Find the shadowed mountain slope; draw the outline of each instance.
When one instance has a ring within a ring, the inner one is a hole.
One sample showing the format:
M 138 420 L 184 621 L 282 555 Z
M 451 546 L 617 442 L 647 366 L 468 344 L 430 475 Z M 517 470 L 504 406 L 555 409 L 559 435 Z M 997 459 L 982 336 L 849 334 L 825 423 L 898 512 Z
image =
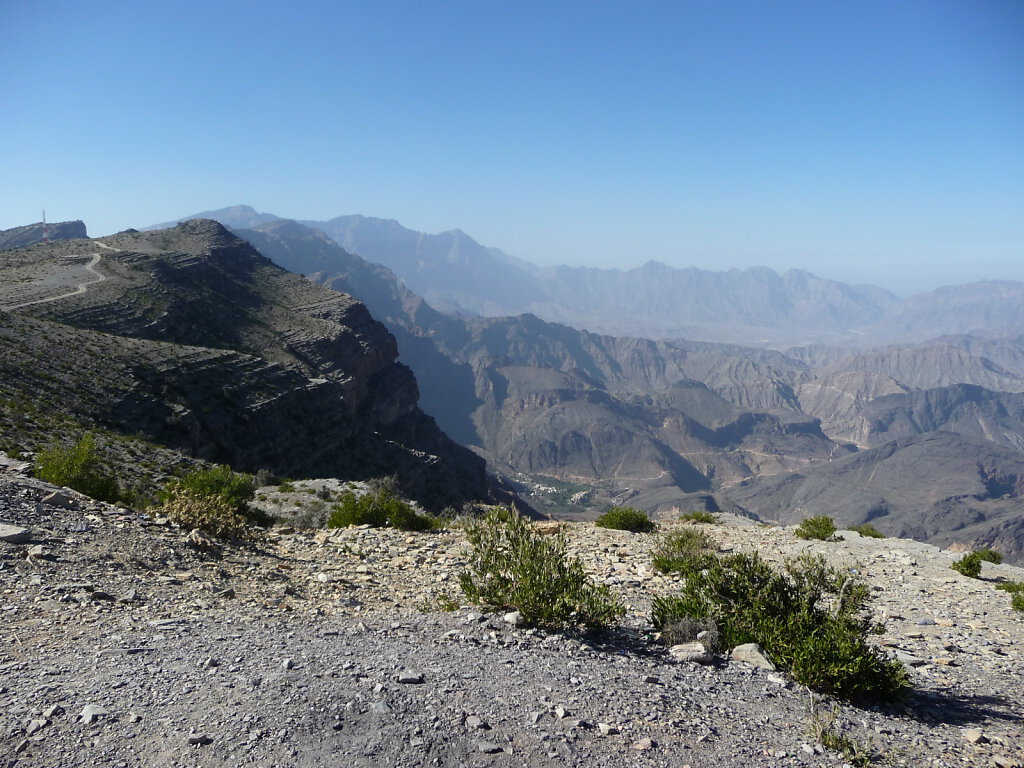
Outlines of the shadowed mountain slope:
M 409 368 L 396 363 L 396 340 L 353 297 L 323 288 L 281 269 L 213 221 L 189 221 L 167 231 L 122 233 L 95 242 L 103 279 L 77 295 L 24 307 L 8 317 L 5 387 L 32 394 L 32 377 L 54 382 L 51 402 L 125 432 L 141 431 L 152 438 L 249 471 L 266 467 L 281 475 L 363 477 L 397 473 L 405 491 L 434 508 L 488 495 L 483 462 L 447 438 L 417 406 L 418 389 Z M 23 260 L 62 260 L 71 249 L 81 252 L 89 240 L 18 252 Z M 97 391 L 96 382 L 109 380 L 114 370 L 109 399 L 81 395 Z M 45 350 L 33 370 L 30 360 L 36 345 Z

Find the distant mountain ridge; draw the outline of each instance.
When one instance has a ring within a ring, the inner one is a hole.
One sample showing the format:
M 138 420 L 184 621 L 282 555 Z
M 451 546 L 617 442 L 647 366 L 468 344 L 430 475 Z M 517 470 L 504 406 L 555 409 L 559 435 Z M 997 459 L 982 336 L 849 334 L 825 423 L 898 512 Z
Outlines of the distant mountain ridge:
M 444 315 L 411 291 L 391 270 L 344 250 L 318 230 L 279 220 L 237 233 L 283 266 L 362 298 L 397 337 L 403 360 L 415 370 L 424 406 L 458 442 L 475 447 L 497 469 L 516 477 L 555 478 L 573 488 L 590 488 L 587 506 L 624 502 L 648 509 L 687 508 L 726 509 L 775 517 L 788 512 L 773 483 L 804 476 L 815 477 L 851 452 L 850 442 L 866 448 L 889 446 L 885 451 L 853 453 L 881 472 L 938 463 L 971 495 L 976 491 L 968 470 L 980 448 L 1000 450 L 1003 470 L 1023 462 L 1024 428 L 1019 394 L 992 391 L 976 384 L 1015 385 L 1020 375 L 985 358 L 981 353 L 995 354 L 1012 368 L 1024 358 L 1024 340 L 985 341 L 966 337 L 864 352 L 812 347 L 785 354 L 763 349 L 688 340 L 662 341 L 600 335 L 549 322 L 529 313 L 503 319 Z M 964 515 L 964 505 L 930 506 L 928 485 L 910 483 L 904 493 L 891 484 L 882 500 L 895 514 L 877 522 L 887 533 L 905 529 L 923 537 L 956 537 L 937 520 L 921 525 L 919 516 L 945 511 Z M 1000 540 L 1010 553 L 1024 553 L 1024 529 L 998 534 L 1001 522 L 1019 506 L 1019 497 L 1002 498 L 997 495 L 977 502 L 970 535 L 977 542 Z M 855 522 L 869 516 L 880 502 L 877 496 L 852 494 L 848 505 L 834 507 Z M 911 439 L 943 430 L 961 433 L 962 441 Z M 555 505 L 559 514 L 573 514 L 573 506 Z
M 35 244 L 44 242 L 44 238 L 53 241 L 84 238 L 88 237 L 86 226 L 82 220 L 60 222 L 36 223 L 0 231 L 0 250 L 5 250 L 28 247 Z
M 567 267 L 542 268 L 482 245 L 459 229 L 433 235 L 409 230 L 394 220 L 347 214 L 327 221 L 302 220 L 303 224 L 319 229 L 346 250 L 391 269 L 410 290 L 441 311 L 488 316 L 504 316 L 531 313 L 543 319 L 602 334 L 648 338 L 682 338 L 781 348 L 825 342 L 861 347 L 900 342 L 917 342 L 945 334 L 986 334 L 1009 336 L 1024 333 L 1024 283 L 1006 281 L 945 288 L 905 299 L 877 286 L 848 284 L 818 277 L 801 269 L 779 273 L 765 267 L 715 272 L 694 268 L 675 268 L 654 261 L 628 270 Z M 243 205 L 200 214 L 234 228 L 246 229 L 278 221 L 279 217 Z

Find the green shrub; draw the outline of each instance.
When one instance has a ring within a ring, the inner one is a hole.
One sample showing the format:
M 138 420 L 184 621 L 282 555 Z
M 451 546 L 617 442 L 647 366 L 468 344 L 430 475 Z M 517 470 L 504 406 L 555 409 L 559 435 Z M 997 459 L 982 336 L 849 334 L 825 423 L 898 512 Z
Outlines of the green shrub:
M 951 568 L 966 576 L 973 578 L 979 578 L 981 571 L 981 567 L 982 559 L 978 552 L 970 552 L 951 564 Z
M 826 541 L 834 540 L 837 529 L 834 522 L 831 517 L 822 515 L 805 519 L 796 529 L 795 534 L 798 538 L 805 539 L 812 539 Z
M 429 516 L 417 514 L 411 506 L 389 491 L 382 488 L 357 497 L 351 490 L 342 493 L 339 502 L 335 505 L 327 523 L 329 528 L 365 525 L 376 527 L 390 526 L 403 531 L 426 531 L 435 527 L 435 520 Z
M 874 526 L 870 523 L 865 523 L 852 527 L 849 529 L 865 537 L 883 539 L 887 537 Z
M 517 609 L 528 624 L 552 628 L 579 626 L 599 628 L 614 622 L 624 614 L 624 608 L 611 594 L 607 586 L 597 584 L 587 577 L 579 559 L 568 557 L 564 535 L 545 535 L 536 531 L 530 522 L 510 510 L 490 510 L 483 518 L 467 520 L 464 527 L 472 551 L 468 569 L 459 575 L 460 585 L 468 600 L 497 609 Z
M 73 446 L 53 445 L 40 452 L 36 460 L 35 476 L 47 482 L 71 488 L 97 500 L 115 502 L 120 498 L 119 484 L 115 478 L 101 471 L 94 438 L 91 434 L 86 434 Z
M 996 585 L 996 589 L 1006 591 L 1011 594 L 1011 606 L 1014 610 L 1024 612 L 1024 582 L 1015 582 L 1011 581 L 1001 583 Z
M 679 595 L 655 598 L 651 621 L 660 629 L 688 617 L 714 620 L 722 646 L 728 648 L 750 642 L 758 642 L 775 663 L 788 671 L 796 681 L 813 689 L 854 700 L 878 700 L 898 694 L 908 683 L 904 667 L 867 644 L 867 635 L 876 629 L 862 614 L 869 593 L 864 584 L 828 567 L 822 557 L 804 556 L 787 562 L 783 571 L 777 571 L 756 554 L 739 554 L 707 559 L 684 573 L 686 577 Z
M 656 525 L 646 513 L 629 507 L 612 507 L 597 518 L 594 523 L 599 527 L 636 532 L 650 532 L 656 530 Z
M 705 511 L 694 510 L 680 515 L 679 520 L 705 524 L 711 524 L 716 523 L 718 519 L 716 515 Z
M 166 516 L 170 521 L 188 529 L 198 528 L 218 538 L 231 537 L 246 538 L 249 532 L 248 520 L 228 503 L 216 495 L 204 494 L 188 488 L 178 488 L 164 499 L 160 505 L 153 510 L 155 514 Z
M 188 491 L 200 496 L 205 496 L 218 499 L 239 514 L 246 514 L 248 502 L 255 497 L 256 485 L 252 475 L 234 472 L 228 465 L 215 465 L 210 468 L 195 470 L 179 478 L 170 481 L 158 497 L 162 501 L 169 499 L 183 491 Z
M 997 551 L 987 547 L 981 549 L 975 550 L 981 560 L 987 562 L 995 564 L 999 564 L 1003 562 L 1003 555 Z
M 717 543 L 704 531 L 693 528 L 684 528 L 672 532 L 663 537 L 653 554 L 652 560 L 654 568 L 665 573 L 679 573 L 684 574 L 692 570 L 699 570 L 703 563 L 714 557 L 714 553 L 717 549 Z

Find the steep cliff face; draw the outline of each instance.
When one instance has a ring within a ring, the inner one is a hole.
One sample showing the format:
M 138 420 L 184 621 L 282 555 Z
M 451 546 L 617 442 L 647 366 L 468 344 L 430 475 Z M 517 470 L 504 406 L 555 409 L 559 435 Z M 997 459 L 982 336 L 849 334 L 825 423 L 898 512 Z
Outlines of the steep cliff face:
M 418 390 L 410 369 L 396 362 L 395 338 L 357 300 L 287 273 L 212 221 L 189 221 L 169 230 L 113 235 L 94 248 L 102 257 L 95 267 L 107 278 L 78 295 L 25 307 L 19 313 L 74 329 L 105 349 L 103 359 L 86 358 L 80 370 L 82 377 L 116 363 L 133 384 L 96 411 L 96 417 L 129 431 L 141 430 L 153 438 L 244 469 L 270 468 L 282 474 L 358 477 L 398 473 L 406 491 L 433 507 L 487 496 L 483 461 L 447 438 L 417 406 Z M 95 340 L 116 338 L 141 353 L 117 354 L 118 345 Z M 85 343 L 71 335 L 67 344 Z

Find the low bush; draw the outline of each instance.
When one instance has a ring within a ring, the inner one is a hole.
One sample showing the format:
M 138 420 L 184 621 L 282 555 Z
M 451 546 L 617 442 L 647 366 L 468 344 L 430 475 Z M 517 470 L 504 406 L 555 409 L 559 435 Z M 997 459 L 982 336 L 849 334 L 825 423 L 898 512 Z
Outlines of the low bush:
M 248 511 L 248 502 L 254 498 L 256 490 L 256 484 L 252 475 L 234 472 L 228 465 L 215 465 L 209 468 L 196 470 L 169 482 L 159 496 L 159 501 L 165 501 L 186 491 L 199 496 L 215 498 L 227 505 L 238 514 L 246 515 Z
M 777 571 L 756 554 L 737 554 L 691 562 L 691 567 L 681 574 L 686 577 L 680 594 L 655 599 L 651 618 L 656 628 L 668 627 L 687 618 L 714 620 L 722 647 L 729 648 L 752 641 L 761 645 L 776 664 L 788 670 L 796 681 L 813 689 L 853 700 L 882 700 L 900 693 L 908 683 L 905 669 L 896 661 L 885 656 L 867 643 L 867 635 L 877 629 L 863 615 L 869 589 L 849 575 L 829 568 L 822 557 L 804 556 L 787 562 L 783 571 Z
M 646 513 L 629 507 L 612 507 L 601 515 L 595 521 L 595 525 L 605 528 L 635 532 L 651 532 L 656 530 L 656 525 Z
M 995 564 L 999 564 L 1003 562 L 1003 555 L 997 551 L 987 547 L 981 549 L 975 550 L 976 553 L 982 561 Z
M 1014 610 L 1024 612 L 1024 582 L 1015 582 L 1011 581 L 1001 583 L 996 585 L 996 589 L 1006 591 L 1011 594 L 1011 606 Z
M 496 609 L 517 609 L 528 624 L 551 628 L 582 627 L 597 629 L 613 623 L 624 614 L 624 609 L 605 585 L 598 585 L 588 578 L 579 559 L 568 557 L 564 535 L 545 535 L 536 531 L 530 522 L 510 510 L 491 510 L 483 518 L 466 520 L 464 527 L 467 539 L 472 548 L 468 569 L 459 575 L 460 585 L 468 600 Z
M 865 537 L 883 539 L 887 537 L 874 526 L 870 523 L 865 523 L 852 527 L 849 529 Z
M 653 554 L 653 568 L 665 573 L 684 573 L 699 569 L 703 563 L 714 557 L 714 553 L 717 549 L 717 543 L 704 531 L 693 528 L 685 528 L 671 532 L 663 537 Z
M 982 558 L 978 552 L 969 552 L 949 566 L 963 575 L 972 578 L 980 578 Z
M 416 513 L 412 507 L 390 491 L 381 488 L 359 496 L 350 491 L 342 493 L 339 502 L 335 505 L 327 522 L 328 528 L 333 528 L 360 525 L 369 525 L 373 527 L 384 527 L 389 526 L 406 531 L 423 531 L 430 530 L 436 526 L 434 518 Z
M 694 510 L 680 515 L 679 520 L 705 524 L 712 524 L 717 522 L 717 516 L 711 513 L 704 511 Z
M 242 538 L 250 538 L 249 521 L 229 504 L 217 496 L 202 493 L 189 489 L 178 489 L 168 496 L 153 510 L 155 514 L 166 516 L 170 521 L 188 529 L 199 529 L 219 538 L 233 537 Z
M 836 532 L 836 525 L 831 517 L 822 515 L 808 518 L 803 521 L 796 529 L 795 534 L 798 538 L 805 539 L 812 539 L 826 541 L 834 540 Z
M 116 478 L 105 473 L 101 470 L 94 438 L 91 434 L 86 434 L 72 446 L 54 444 L 39 452 L 36 461 L 35 476 L 47 482 L 71 488 L 97 500 L 112 502 L 120 500 L 120 489 Z

